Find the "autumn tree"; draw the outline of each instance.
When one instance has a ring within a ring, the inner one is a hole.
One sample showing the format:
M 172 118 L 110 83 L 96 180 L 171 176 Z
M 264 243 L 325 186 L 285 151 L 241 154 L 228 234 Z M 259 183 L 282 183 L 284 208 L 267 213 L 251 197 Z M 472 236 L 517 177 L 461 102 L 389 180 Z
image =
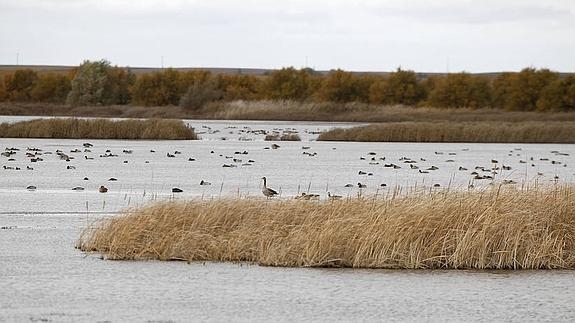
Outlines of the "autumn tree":
M 210 77 L 206 79 L 195 79 L 186 92 L 182 97 L 180 101 L 180 107 L 190 110 L 198 110 L 204 107 L 207 103 L 215 101 L 222 99 L 223 94 L 219 87 L 218 78 Z
M 316 99 L 320 101 L 343 102 L 361 101 L 366 102 L 369 100 L 369 88 L 371 84 L 371 79 L 365 78 L 359 78 L 352 73 L 343 71 L 338 69 L 339 70 L 332 71 L 322 79 L 321 85 L 316 94 Z
M 5 75 L 4 79 L 4 83 L 6 95 L 7 99 L 11 101 L 30 101 L 31 97 L 31 92 L 35 85 L 38 78 L 37 72 L 30 69 L 24 69 L 20 70 L 17 70 L 12 74 Z
M 575 111 L 575 76 L 571 75 L 566 77 L 558 78 L 553 81 L 543 89 L 537 103 L 537 110 L 544 111 Z
M 287 67 L 270 73 L 263 85 L 263 95 L 267 98 L 275 100 L 287 100 L 304 101 L 312 94 L 313 88 L 313 70 L 309 69 L 303 69 L 297 70 L 292 67 Z
M 414 71 L 405 71 L 398 68 L 395 72 L 384 78 L 378 78 L 370 85 L 369 94 L 370 102 L 378 104 L 395 104 L 408 105 L 412 106 L 418 104 L 425 96 L 425 90 L 418 80 Z
M 479 76 L 472 76 L 470 73 L 462 72 L 458 73 L 449 74 L 445 76 L 437 77 L 432 81 L 433 87 L 429 93 L 428 102 L 431 106 L 449 108 L 481 108 L 490 106 L 491 98 L 491 94 L 489 82 L 486 78 Z
M 56 73 L 50 73 L 46 74 L 40 74 L 30 94 L 32 101 L 38 102 L 61 103 L 65 103 L 67 96 L 71 89 L 71 81 L 67 75 Z
M 223 93 L 223 99 L 228 101 L 237 100 L 257 100 L 260 96 L 260 92 L 257 90 L 263 87 L 262 82 L 258 77 L 247 75 L 227 75 L 223 74 L 218 76 L 218 82 Z
M 181 98 L 187 89 L 187 85 L 182 79 L 182 73 L 170 68 L 164 70 L 157 72 L 142 75 L 137 78 L 132 90 L 133 100 L 133 104 L 148 106 L 155 106 L 178 105 Z
M 509 110 L 532 111 L 537 109 L 537 103 L 542 92 L 545 87 L 558 78 L 558 74 L 546 69 L 537 70 L 533 68 L 526 68 L 518 73 L 512 74 L 506 74 L 501 77 L 505 80 L 495 81 L 494 84 L 495 92 L 498 93 L 498 105 L 503 108 Z

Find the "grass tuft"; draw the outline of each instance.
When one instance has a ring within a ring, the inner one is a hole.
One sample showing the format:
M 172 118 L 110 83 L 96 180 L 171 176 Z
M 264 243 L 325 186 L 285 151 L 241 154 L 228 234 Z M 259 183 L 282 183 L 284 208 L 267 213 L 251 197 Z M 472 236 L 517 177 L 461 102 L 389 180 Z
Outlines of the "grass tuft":
M 130 211 L 120 216 L 103 220 L 84 230 L 76 246 L 84 251 L 104 253 L 108 259 L 141 260 L 149 259 L 199 261 L 247 261 L 269 266 L 437 269 L 575 269 L 575 186 L 544 189 L 519 190 L 499 187 L 482 191 L 430 193 L 412 193 L 407 196 L 383 199 L 369 198 L 316 203 L 293 200 L 268 202 L 254 199 L 226 199 L 206 201 L 165 202 Z

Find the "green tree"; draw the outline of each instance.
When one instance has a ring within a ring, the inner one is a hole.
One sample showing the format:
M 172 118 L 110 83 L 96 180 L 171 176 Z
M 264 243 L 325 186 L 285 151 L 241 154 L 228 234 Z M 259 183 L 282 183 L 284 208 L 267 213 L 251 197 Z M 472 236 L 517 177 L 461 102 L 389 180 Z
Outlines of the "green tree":
M 5 88 L 7 99 L 11 101 L 30 101 L 31 97 L 31 92 L 35 85 L 37 80 L 38 76 L 36 72 L 30 69 L 25 69 L 21 70 L 16 70 L 13 74 L 9 74 L 4 77 Z
M 110 62 L 103 60 L 92 62 L 86 59 L 79 67 L 71 84 L 71 90 L 67 98 L 67 103 L 71 105 L 100 105 L 108 103 L 106 95 L 106 88 L 109 88 L 109 78 L 108 71 L 110 68 Z

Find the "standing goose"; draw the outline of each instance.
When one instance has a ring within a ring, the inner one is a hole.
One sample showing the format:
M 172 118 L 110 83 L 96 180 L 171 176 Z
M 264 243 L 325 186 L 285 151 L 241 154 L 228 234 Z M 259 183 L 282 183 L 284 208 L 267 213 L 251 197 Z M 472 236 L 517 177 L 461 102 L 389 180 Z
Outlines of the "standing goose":
M 261 178 L 263 179 L 263 185 L 262 192 L 265 196 L 269 198 L 274 196 L 278 194 L 275 190 L 272 189 L 267 187 L 267 181 L 265 176 Z

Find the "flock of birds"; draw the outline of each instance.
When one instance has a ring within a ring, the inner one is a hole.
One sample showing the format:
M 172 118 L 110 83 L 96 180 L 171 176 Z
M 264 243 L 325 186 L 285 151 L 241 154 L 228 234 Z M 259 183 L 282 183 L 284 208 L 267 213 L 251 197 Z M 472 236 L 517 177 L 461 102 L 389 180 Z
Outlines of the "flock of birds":
M 374 176 L 375 171 L 382 168 L 396 170 L 404 169 L 421 174 L 427 174 L 439 170 L 440 166 L 452 163 L 456 163 L 457 153 L 453 151 L 434 151 L 436 161 L 443 157 L 442 164 L 435 165 L 423 157 L 412 158 L 407 156 L 395 157 L 386 157 L 371 150 L 365 156 L 360 156 L 359 160 L 365 162 L 364 170 L 355 170 L 360 181 L 355 184 L 348 183 L 342 186 L 348 188 L 366 189 L 369 185 L 360 178 Z M 123 149 L 121 154 L 117 154 L 110 149 L 105 149 L 102 154 L 93 153 L 94 145 L 85 141 L 80 148 L 76 148 L 66 152 L 62 150 L 44 151 L 39 148 L 21 148 L 12 147 L 4 149 L 1 154 L 7 163 L 2 166 L 2 170 L 27 170 L 34 171 L 34 163 L 40 163 L 49 155 L 55 155 L 58 159 L 69 162 L 77 158 L 92 160 L 96 158 L 103 158 L 118 157 L 122 155 L 129 155 L 133 154 L 133 149 Z M 483 180 L 493 180 L 502 171 L 511 171 L 515 166 L 509 164 L 501 163 L 495 159 L 489 159 L 489 166 L 476 165 L 472 168 L 460 166 L 455 169 L 460 172 L 467 172 L 470 177 L 469 187 L 473 187 L 474 181 Z M 270 134 L 298 134 L 297 130 L 293 128 L 266 130 L 254 130 L 245 126 L 239 129 L 233 125 L 223 130 L 215 130 L 207 126 L 202 126 L 203 131 L 199 131 L 198 134 L 220 135 L 223 131 L 228 130 L 228 134 L 240 134 L 238 141 L 252 140 L 257 136 L 262 136 Z M 566 163 L 559 157 L 570 156 L 567 152 L 551 151 L 552 155 L 558 158 L 534 157 L 525 157 L 520 148 L 515 148 L 507 153 L 511 157 L 519 157 L 518 163 L 533 167 L 539 162 L 544 162 L 556 166 L 567 167 Z M 227 167 L 250 166 L 257 162 L 252 158 L 245 160 L 242 156 L 250 153 L 246 150 L 240 150 L 234 152 L 231 156 L 220 154 L 227 161 L 220 166 Z M 265 176 L 260 178 L 263 183 L 261 191 L 266 198 L 270 198 L 280 195 L 276 190 L 269 187 Z M 16 162 L 15 156 L 25 149 L 25 157 L 30 162 L 25 166 L 12 166 L 11 162 Z M 294 196 L 299 200 L 319 200 L 322 196 L 305 192 Z M 311 151 L 311 146 L 301 146 L 303 156 L 310 157 L 318 157 L 318 153 Z M 175 158 L 182 155 L 181 151 L 176 150 L 166 153 L 165 158 Z M 342 195 L 332 195 L 326 188 L 328 201 L 341 199 Z M 275 150 L 282 148 L 276 143 L 270 143 L 263 148 Z M 503 184 L 516 184 L 516 180 L 503 178 L 499 181 Z M 110 189 L 104 185 L 100 185 L 98 189 L 99 193 L 107 193 Z M 181 193 L 185 191 L 178 187 L 172 187 L 171 193 Z M 208 186 L 212 183 L 203 179 L 199 182 L 199 186 Z M 82 185 L 70 188 L 75 191 L 81 191 L 85 189 Z M 66 169 L 75 170 L 74 164 L 68 163 Z M 27 190 L 37 190 L 36 185 L 28 185 Z M 380 183 L 379 187 L 387 187 L 388 183 Z M 192 162 L 197 160 L 190 156 L 187 161 Z M 107 181 L 117 181 L 115 177 L 110 177 Z M 432 187 L 440 187 L 440 183 L 435 183 Z M 558 180 L 559 176 L 554 174 L 553 179 Z M 307 134 L 318 134 L 310 130 Z M 150 149 L 149 153 L 155 153 L 155 149 Z M 537 172 L 538 176 L 543 176 L 543 172 Z M 224 136 L 218 140 L 228 140 Z M 212 149 L 209 154 L 217 154 Z M 462 151 L 469 151 L 465 147 Z M 122 163 L 128 163 L 127 159 Z M 510 161 L 509 157 L 505 160 Z M 88 177 L 83 178 L 87 181 Z

